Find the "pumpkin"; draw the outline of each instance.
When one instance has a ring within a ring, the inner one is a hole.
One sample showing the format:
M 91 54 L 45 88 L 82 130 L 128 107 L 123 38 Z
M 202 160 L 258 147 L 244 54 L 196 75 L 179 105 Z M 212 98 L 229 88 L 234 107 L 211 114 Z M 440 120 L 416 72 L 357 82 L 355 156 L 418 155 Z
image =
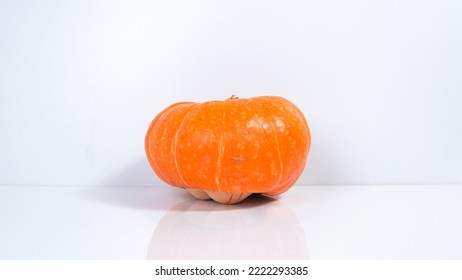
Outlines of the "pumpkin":
M 238 98 L 233 96 L 223 101 L 210 101 L 202 103 L 188 102 L 175 103 L 162 111 L 156 116 L 150 125 L 145 138 L 145 149 L 149 163 L 158 177 L 169 185 L 188 189 L 191 194 L 199 199 L 212 199 L 218 202 L 229 204 L 237 203 L 254 193 L 260 193 L 273 196 L 281 194 L 294 185 L 304 169 L 311 142 L 310 132 L 305 117 L 299 108 L 285 98 L 274 96 L 263 96 L 251 98 Z

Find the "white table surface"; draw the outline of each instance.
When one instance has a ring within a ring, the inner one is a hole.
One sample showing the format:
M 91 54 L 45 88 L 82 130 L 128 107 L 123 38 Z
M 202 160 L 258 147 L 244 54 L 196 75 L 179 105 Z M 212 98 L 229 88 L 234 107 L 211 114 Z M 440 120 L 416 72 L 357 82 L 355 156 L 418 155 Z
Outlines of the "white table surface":
M 165 186 L 153 187 L 6 186 L 0 186 L 0 259 L 269 259 L 462 259 L 462 185 L 385 185 L 381 186 L 296 186 L 278 198 L 252 196 L 239 205 L 223 205 L 210 201 L 195 200 L 184 190 Z

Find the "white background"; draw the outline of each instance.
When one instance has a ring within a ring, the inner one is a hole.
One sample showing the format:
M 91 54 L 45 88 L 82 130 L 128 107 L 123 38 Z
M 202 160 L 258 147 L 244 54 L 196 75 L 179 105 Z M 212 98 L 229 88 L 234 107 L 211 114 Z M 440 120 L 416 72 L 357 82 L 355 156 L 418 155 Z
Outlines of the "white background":
M 310 125 L 313 141 L 307 167 L 298 184 L 383 184 L 462 183 L 462 3 L 450 0 L 416 1 L 69 1 L 0 1 L 0 184 L 43 185 L 147 185 L 162 184 L 151 171 L 145 160 L 143 141 L 148 124 L 160 110 L 174 102 L 224 99 L 234 94 L 244 97 L 263 95 L 279 95 L 290 99 L 302 109 Z

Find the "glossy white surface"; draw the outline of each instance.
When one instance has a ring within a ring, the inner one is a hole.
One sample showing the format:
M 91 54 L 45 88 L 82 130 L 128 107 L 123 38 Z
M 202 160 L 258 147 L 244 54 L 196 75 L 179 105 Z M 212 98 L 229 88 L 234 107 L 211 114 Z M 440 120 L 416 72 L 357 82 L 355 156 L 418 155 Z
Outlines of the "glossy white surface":
M 380 186 L 296 186 L 278 199 L 255 195 L 238 205 L 222 205 L 209 201 L 197 201 L 183 190 L 167 187 L 44 187 L 0 186 L 0 259 L 254 259 L 444 259 L 462 259 L 462 185 L 386 185 Z

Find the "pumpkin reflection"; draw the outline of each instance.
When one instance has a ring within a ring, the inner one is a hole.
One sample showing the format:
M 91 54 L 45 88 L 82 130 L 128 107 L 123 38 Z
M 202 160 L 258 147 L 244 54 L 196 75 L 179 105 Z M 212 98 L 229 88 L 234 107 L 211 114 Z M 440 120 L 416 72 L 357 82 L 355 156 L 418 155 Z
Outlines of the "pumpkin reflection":
M 295 214 L 279 200 L 254 194 L 251 198 L 238 205 L 224 205 L 209 201 L 204 201 L 191 199 L 180 203 L 172 207 L 159 222 L 152 236 L 147 255 L 147 259 L 308 259 L 307 243 L 304 232 Z

